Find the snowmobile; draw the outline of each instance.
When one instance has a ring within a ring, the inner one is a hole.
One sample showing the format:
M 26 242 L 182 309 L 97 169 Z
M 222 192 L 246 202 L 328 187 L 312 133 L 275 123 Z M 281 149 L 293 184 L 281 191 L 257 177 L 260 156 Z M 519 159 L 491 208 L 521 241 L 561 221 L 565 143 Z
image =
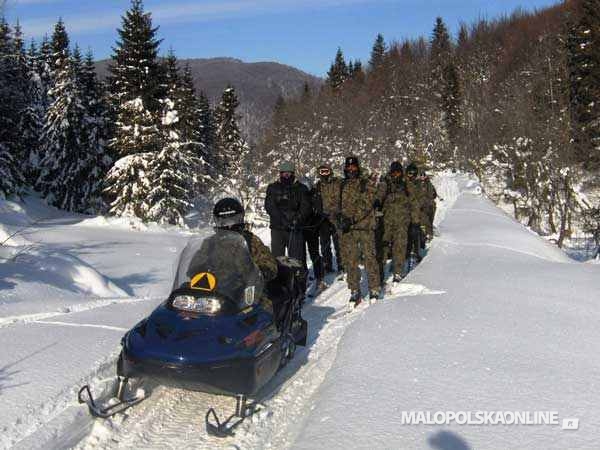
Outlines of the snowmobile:
M 257 411 L 257 403 L 247 403 L 248 396 L 253 396 L 293 357 L 297 345 L 306 346 L 307 323 L 301 316 L 305 271 L 298 261 L 287 258 L 278 258 L 278 277 L 267 284 L 251 258 L 246 241 L 238 232 L 219 230 L 206 239 L 193 239 L 184 250 L 179 260 L 171 295 L 148 316 L 125 334 L 121 341 L 122 348 L 117 364 L 118 387 L 115 398 L 104 407 L 93 396 L 88 385 L 79 390 L 79 402 L 87 404 L 92 415 L 107 418 L 140 402 L 142 396 L 128 394 L 128 381 L 138 379 L 150 379 L 159 384 L 187 389 L 236 397 L 236 411 L 227 420 L 221 421 L 212 407 L 206 412 L 205 421 L 209 434 L 222 437 L 232 435 L 235 428 L 247 417 Z

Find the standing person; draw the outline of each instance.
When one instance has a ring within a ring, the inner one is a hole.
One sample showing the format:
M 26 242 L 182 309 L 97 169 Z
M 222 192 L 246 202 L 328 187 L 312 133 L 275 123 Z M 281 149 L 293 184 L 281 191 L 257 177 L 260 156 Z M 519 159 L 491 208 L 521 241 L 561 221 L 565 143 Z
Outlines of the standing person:
M 315 193 L 315 189 L 310 179 L 305 178 L 300 182 L 307 188 L 309 195 L 310 207 L 310 213 L 303 228 L 303 237 L 306 243 L 312 264 L 314 278 L 316 282 L 317 292 L 324 290 L 326 286 L 323 280 L 324 275 L 323 260 L 319 248 L 319 229 L 323 220 L 319 210 Z
M 409 227 L 409 233 L 407 255 L 414 251 L 418 262 L 420 262 L 422 258 L 419 251 L 424 247 L 424 231 L 426 220 L 424 216 L 425 194 L 423 186 L 418 179 L 418 166 L 414 163 L 410 163 L 406 169 L 406 184 L 412 211 L 411 218 L 411 223 Z
M 368 278 L 370 300 L 374 301 L 379 297 L 381 284 L 375 250 L 375 215 L 373 204 L 377 193 L 367 179 L 361 178 L 359 162 L 355 156 L 346 157 L 344 168 L 344 179 L 341 183 L 338 203 L 337 226 L 341 233 L 341 248 L 347 276 L 347 282 L 351 292 L 350 302 L 357 306 L 361 301 L 360 283 L 361 275 L 359 264 L 362 255 Z
M 311 213 L 311 207 L 307 188 L 295 179 L 295 167 L 291 162 L 285 161 L 280 166 L 279 180 L 268 186 L 265 202 L 265 208 L 270 218 L 271 240 L 271 249 L 274 257 L 285 256 L 286 250 L 289 257 L 297 259 L 305 265 L 305 246 L 302 229 Z
M 319 229 L 319 238 L 325 273 L 330 273 L 334 271 L 333 264 L 333 256 L 331 246 L 333 240 L 338 273 L 343 271 L 342 260 L 338 235 L 334 223 L 338 207 L 340 187 L 341 180 L 334 176 L 332 169 L 329 165 L 321 165 L 318 169 L 319 180 L 315 187 L 315 203 L 317 210 L 321 215 L 322 219 Z
M 424 170 L 422 170 L 420 174 L 420 180 L 422 184 L 424 193 L 424 216 L 427 220 L 425 224 L 427 236 L 430 241 L 433 237 L 433 226 L 436 210 L 436 199 L 438 196 L 434 186 Z
M 403 171 L 401 163 L 398 160 L 391 163 L 389 172 L 379 187 L 380 198 L 382 198 L 384 231 L 383 236 L 383 250 L 386 255 L 391 246 L 393 269 L 393 282 L 396 283 L 400 282 L 404 276 L 404 264 L 406 259 L 406 255 L 408 240 L 408 231 L 412 215 L 411 204 L 408 193 L 406 184 L 403 178 Z

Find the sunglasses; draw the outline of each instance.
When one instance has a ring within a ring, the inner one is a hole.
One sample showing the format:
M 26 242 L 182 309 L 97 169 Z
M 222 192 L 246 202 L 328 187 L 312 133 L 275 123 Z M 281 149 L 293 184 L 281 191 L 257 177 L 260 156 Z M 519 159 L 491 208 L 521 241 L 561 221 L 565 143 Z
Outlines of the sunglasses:
M 331 174 L 331 170 L 326 168 L 324 168 L 319 170 L 319 175 L 324 176 L 329 176 Z
M 293 174 L 293 172 L 289 172 L 285 171 L 287 172 L 280 172 L 280 176 L 284 178 L 290 178 Z

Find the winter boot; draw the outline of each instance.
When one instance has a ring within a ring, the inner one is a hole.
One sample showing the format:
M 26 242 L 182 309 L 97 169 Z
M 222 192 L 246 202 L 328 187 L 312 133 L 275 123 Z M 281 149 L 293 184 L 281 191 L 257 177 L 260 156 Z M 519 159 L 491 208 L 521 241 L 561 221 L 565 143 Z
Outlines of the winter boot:
M 351 310 L 357 307 L 362 301 L 360 293 L 360 291 L 352 291 L 351 294 L 349 302 L 349 309 Z
M 394 274 L 393 279 L 393 283 L 400 283 L 404 277 L 402 274 Z
M 371 290 L 370 292 L 369 301 L 370 304 L 374 304 L 377 300 L 378 299 L 380 294 L 379 291 L 375 290 Z

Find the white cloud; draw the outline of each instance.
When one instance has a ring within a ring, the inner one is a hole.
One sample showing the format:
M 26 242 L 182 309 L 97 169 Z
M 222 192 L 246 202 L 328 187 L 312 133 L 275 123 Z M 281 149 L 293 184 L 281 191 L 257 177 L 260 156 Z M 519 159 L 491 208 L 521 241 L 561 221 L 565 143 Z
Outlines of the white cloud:
M 170 2 L 166 5 L 160 5 L 154 6 L 152 1 L 146 1 L 146 10 L 152 13 L 155 25 L 180 23 L 203 22 L 235 16 L 260 15 L 271 13 L 286 12 L 344 6 L 351 4 L 372 3 L 378 0 L 236 0 L 218 1 L 200 1 Z M 38 37 L 51 32 L 58 16 L 62 16 L 67 28 L 70 33 L 82 33 L 113 28 L 117 28 L 120 24 L 122 11 L 111 10 L 106 12 L 92 11 L 88 14 L 71 15 L 58 12 L 56 16 L 22 20 L 21 24 L 26 35 Z M 60 0 L 10 0 L 25 3 L 60 3 Z

